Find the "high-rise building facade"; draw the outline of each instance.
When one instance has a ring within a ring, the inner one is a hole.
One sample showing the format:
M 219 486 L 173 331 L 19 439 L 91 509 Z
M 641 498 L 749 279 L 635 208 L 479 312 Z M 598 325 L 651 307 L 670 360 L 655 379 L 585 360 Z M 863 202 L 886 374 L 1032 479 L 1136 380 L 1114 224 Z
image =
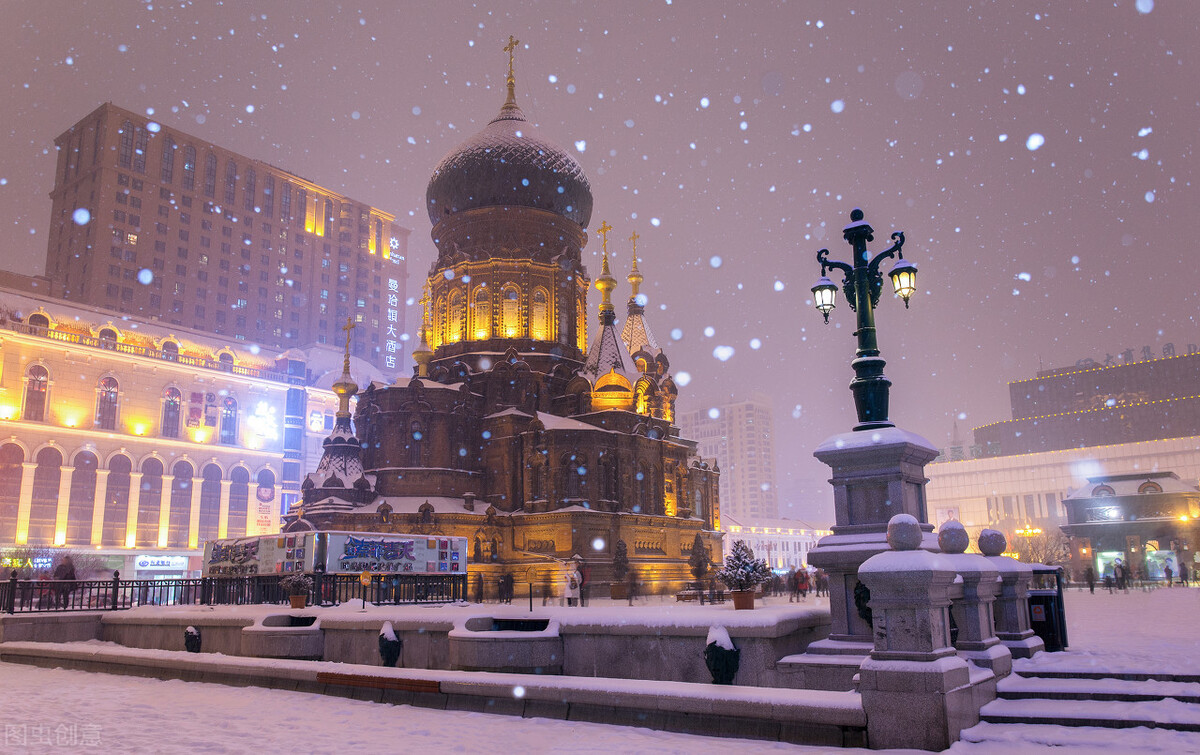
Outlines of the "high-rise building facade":
M 755 392 L 747 400 L 731 402 L 705 410 L 679 413 L 680 434 L 696 441 L 698 454 L 705 458 L 715 458 L 720 466 L 720 497 L 723 511 L 741 523 L 749 525 L 779 517 L 775 472 L 775 448 L 771 400 L 766 394 Z
M 269 164 L 233 152 L 142 115 L 105 103 L 59 136 L 46 268 L 56 294 L 67 300 L 204 331 L 274 349 L 343 341 L 343 326 L 350 317 L 358 327 L 352 353 L 386 370 L 406 364 L 405 311 L 409 230 L 395 223 L 395 216 Z

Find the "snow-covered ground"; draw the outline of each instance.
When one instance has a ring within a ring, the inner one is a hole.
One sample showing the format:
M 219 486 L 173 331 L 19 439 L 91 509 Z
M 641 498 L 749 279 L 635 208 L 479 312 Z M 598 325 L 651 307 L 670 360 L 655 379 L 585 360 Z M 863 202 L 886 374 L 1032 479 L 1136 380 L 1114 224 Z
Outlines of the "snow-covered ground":
M 0 664 L 0 679 L 6 692 L 0 711 L 4 731 L 0 752 L 35 753 L 85 749 L 138 753 L 375 751 L 395 748 L 441 752 L 634 753 L 821 752 L 867 752 L 704 737 L 625 727 L 383 705 L 304 693 L 157 680 Z M 1200 673 L 1195 630 L 1200 624 L 1200 590 L 1161 590 L 1123 594 L 1070 592 L 1066 598 L 1072 653 L 1049 654 L 1027 662 L 1042 665 L 1086 665 L 1104 669 L 1136 668 Z M 1057 752 L 1159 753 L 1200 753 L 1200 734 L 1141 729 L 1069 729 L 1066 741 L 1060 727 L 1024 726 L 1004 735 L 1009 741 L 954 745 L 954 753 L 1022 753 L 1054 748 Z M 634 610 L 654 612 L 666 605 L 649 602 Z M 774 598 L 767 605 L 786 604 L 786 599 Z M 602 605 L 596 611 L 612 611 L 617 606 Z

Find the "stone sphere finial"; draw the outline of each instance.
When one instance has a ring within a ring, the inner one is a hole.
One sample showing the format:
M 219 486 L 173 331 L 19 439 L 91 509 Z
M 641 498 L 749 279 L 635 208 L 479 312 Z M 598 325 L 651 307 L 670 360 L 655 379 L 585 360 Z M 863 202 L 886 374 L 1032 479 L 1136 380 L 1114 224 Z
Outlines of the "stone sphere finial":
M 998 556 L 1003 554 L 1007 547 L 1007 541 L 1005 536 L 1002 532 L 992 529 L 984 529 L 980 534 L 978 538 L 978 545 L 981 552 L 986 556 Z
M 941 525 L 938 534 L 938 542 L 941 552 L 949 554 L 959 554 L 964 553 L 969 544 L 969 537 L 962 523 L 956 520 L 950 520 Z
M 864 217 L 864 213 L 862 209 L 857 207 L 852 209 L 850 216 L 851 222 L 857 222 L 862 221 Z
M 922 534 L 919 523 L 916 518 L 908 514 L 897 514 L 890 519 L 887 528 L 887 542 L 892 549 L 900 551 L 915 550 L 922 544 Z

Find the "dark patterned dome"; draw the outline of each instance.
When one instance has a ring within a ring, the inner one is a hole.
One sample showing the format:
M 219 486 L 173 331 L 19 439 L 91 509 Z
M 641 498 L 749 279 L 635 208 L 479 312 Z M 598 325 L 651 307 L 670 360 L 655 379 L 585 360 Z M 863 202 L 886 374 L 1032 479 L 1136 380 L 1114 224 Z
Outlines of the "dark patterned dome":
M 590 220 L 593 202 L 589 181 L 577 161 L 563 150 L 538 136 L 517 105 L 510 101 L 503 106 L 498 116 L 482 130 L 447 155 L 437 166 L 427 187 L 427 207 L 431 222 L 435 225 L 448 215 L 479 207 L 506 205 L 522 206 L 548 210 L 565 217 L 586 228 Z

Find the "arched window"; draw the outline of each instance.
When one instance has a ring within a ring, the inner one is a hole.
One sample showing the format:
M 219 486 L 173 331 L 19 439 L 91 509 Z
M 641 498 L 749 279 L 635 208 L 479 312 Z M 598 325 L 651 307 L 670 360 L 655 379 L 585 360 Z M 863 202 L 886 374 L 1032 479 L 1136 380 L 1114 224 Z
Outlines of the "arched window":
M 161 433 L 162 437 L 171 438 L 179 438 L 181 429 L 181 409 L 182 395 L 180 389 L 173 387 L 169 387 L 164 391 L 162 408 Z
M 117 346 L 118 338 L 117 332 L 111 328 L 103 328 L 98 334 L 99 347 L 106 349 L 115 350 Z
M 1107 485 L 1101 484 L 1094 488 L 1092 492 L 1092 497 L 1106 497 L 1115 495 L 1114 489 Z
M 193 146 L 189 145 L 184 148 L 183 159 L 183 165 L 182 188 L 186 190 L 194 190 L 195 186 L 196 156 L 196 151 Z
M 139 125 L 135 130 L 135 148 L 133 158 L 133 170 L 138 173 L 145 174 L 146 160 L 146 154 L 148 146 L 148 131 Z
M 0 533 L 6 533 L 0 537 L 8 538 L 7 533 L 15 533 L 21 485 L 24 470 L 23 466 L 24 454 L 22 448 L 14 443 L 6 443 L 0 447 Z
M 227 395 L 222 403 L 220 425 L 219 443 L 236 446 L 238 433 L 238 404 L 236 398 Z
M 218 356 L 218 361 L 222 370 L 231 371 L 234 360 L 234 358 L 232 354 L 228 352 L 221 352 Z
M 256 172 L 251 166 L 247 171 L 244 189 L 244 210 L 249 212 L 254 211 L 256 190 Z
M 505 338 L 514 338 L 522 335 L 520 317 L 520 290 L 514 286 L 509 286 L 504 289 L 502 297 L 502 332 Z
M 54 543 L 62 462 L 64 457 L 57 448 L 47 447 L 37 453 L 33 479 L 32 500 L 28 531 L 28 543 L 38 545 L 49 545 Z
M 225 176 L 224 200 L 231 208 L 235 200 L 235 196 L 237 173 L 237 167 L 235 162 L 231 160 L 227 162 Z
M 227 537 L 241 537 L 246 534 L 248 505 L 249 499 L 249 473 L 245 468 L 235 467 L 230 474 L 231 481 L 227 522 Z
M 218 538 L 221 490 L 222 470 L 215 464 L 207 464 L 202 471 L 203 480 L 201 488 L 198 540 L 201 543 Z
M 162 358 L 172 361 L 178 361 L 179 353 L 179 343 L 172 341 L 164 341 L 161 347 L 161 352 Z
M 27 320 L 27 324 L 35 328 L 49 328 L 50 324 L 49 319 L 46 315 L 40 313 L 36 313 L 29 316 Z
M 30 366 L 27 371 L 24 408 L 22 417 L 29 421 L 41 422 L 45 421 L 45 412 L 47 404 L 48 378 L 48 372 L 44 366 L 36 364 Z
M 73 465 L 74 469 L 71 480 L 65 543 L 69 545 L 86 545 L 91 543 L 91 530 L 95 499 L 98 461 L 96 455 L 89 451 L 83 451 L 75 455 Z
M 172 479 L 169 503 L 169 513 L 167 543 L 169 547 L 187 548 L 188 543 L 194 470 L 188 462 L 178 460 L 172 468 Z
M 161 159 L 161 182 L 169 184 L 173 181 L 174 164 L 174 160 L 176 145 L 172 138 L 168 136 L 164 141 Z
M 425 430 L 422 424 L 417 421 L 412 421 L 410 425 L 410 435 L 407 441 L 408 455 L 408 466 L 413 467 L 419 467 L 423 465 L 423 460 L 424 436 Z
M 217 165 L 217 158 L 213 153 L 206 154 L 204 182 L 204 194 L 211 198 L 215 198 L 215 189 Z
M 1156 483 L 1151 481 L 1148 481 L 1139 486 L 1138 491 L 1141 494 L 1154 494 L 1163 492 L 1162 487 Z
M 105 494 L 105 504 L 102 537 L 102 544 L 109 546 L 127 546 L 126 533 L 129 509 L 132 464 L 129 458 L 123 455 L 116 455 L 109 462 L 109 472 Z
M 132 122 L 127 120 L 122 123 L 120 131 L 118 158 L 118 166 L 127 168 L 131 167 L 132 161 L 134 130 Z
M 534 290 L 531 300 L 530 315 L 530 337 L 539 340 L 553 340 L 549 331 L 549 319 L 547 293 L 541 288 Z
M 156 547 L 158 543 L 160 510 L 162 500 L 164 467 L 160 461 L 154 458 L 148 458 L 141 467 L 142 475 L 140 487 L 138 493 L 138 502 L 136 526 L 136 545 L 143 547 Z
M 491 337 L 492 324 L 491 319 L 490 292 L 486 286 L 482 285 L 475 288 L 472 293 L 471 310 L 471 320 L 470 331 L 474 340 L 483 340 Z
M 580 454 L 568 453 L 561 457 L 560 464 L 563 481 L 562 485 L 563 497 L 569 499 L 579 499 L 585 497 L 587 468 L 586 457 Z
M 451 343 L 463 340 L 466 323 L 464 297 L 462 290 L 456 289 L 449 294 L 446 324 L 446 340 Z
M 119 385 L 116 379 L 110 376 L 102 378 L 99 382 L 97 389 L 97 394 L 95 418 L 95 425 L 98 429 L 109 430 L 116 430 L 119 402 Z
M 257 501 L 265 504 L 275 501 L 276 495 L 276 475 L 271 469 L 264 469 L 257 473 L 256 479 L 257 487 L 255 493 Z

